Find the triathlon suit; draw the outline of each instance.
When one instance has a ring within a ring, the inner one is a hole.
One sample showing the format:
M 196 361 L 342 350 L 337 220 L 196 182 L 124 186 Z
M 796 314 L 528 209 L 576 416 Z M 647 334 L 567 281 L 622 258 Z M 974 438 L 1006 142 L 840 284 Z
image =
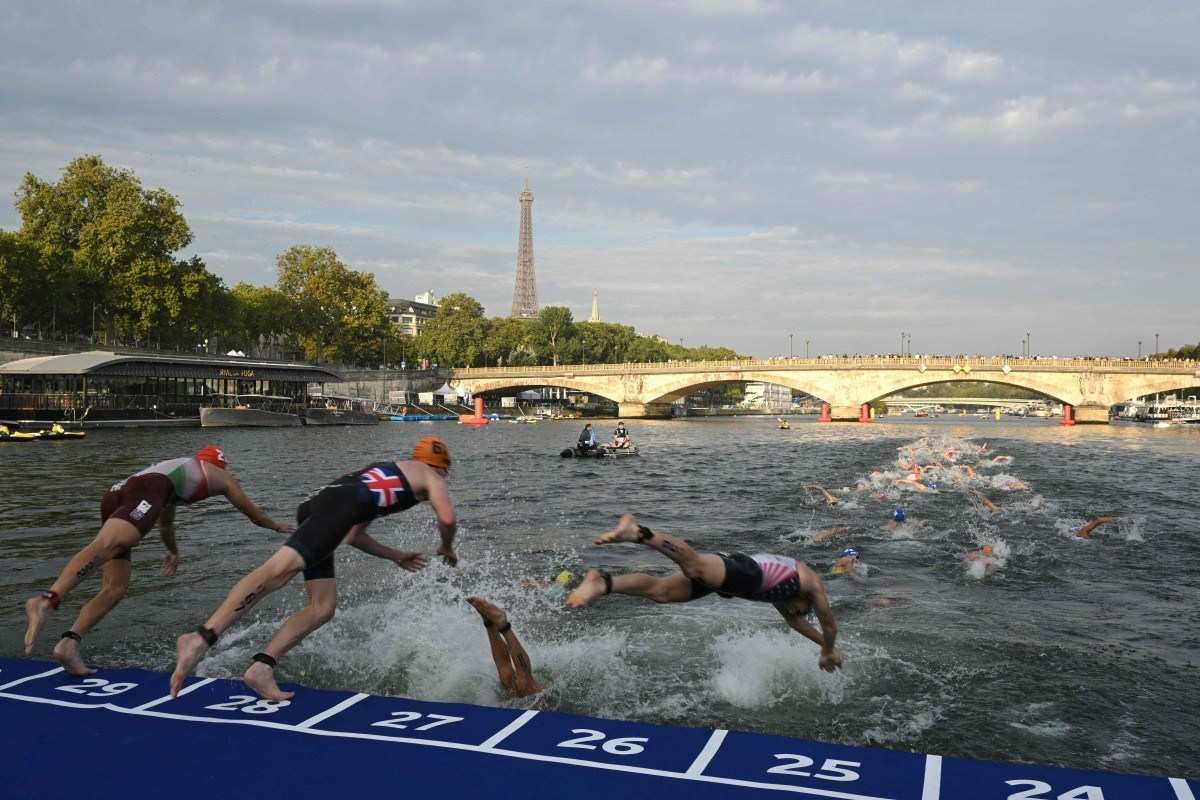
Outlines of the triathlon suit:
M 102 524 L 111 518 L 121 519 L 134 525 L 143 537 L 149 532 L 166 506 L 180 502 L 188 504 L 202 500 L 210 496 L 207 476 L 200 461 L 193 457 L 168 460 L 157 463 L 112 486 L 102 498 L 100 511 Z M 124 548 L 112 558 L 130 560 L 130 548 Z
M 761 553 L 752 556 L 736 553 L 717 553 L 724 561 L 726 572 L 723 584 L 716 589 L 696 580 L 692 580 L 692 599 L 700 598 L 715 591 L 722 597 L 729 598 L 733 597 L 776 604 L 783 603 L 802 594 L 796 560 L 788 557 Z
M 305 560 L 304 580 L 335 578 L 333 554 L 352 526 L 410 508 L 419 502 L 404 474 L 394 462 L 379 462 L 343 476 L 320 489 L 297 508 L 297 529 L 285 544 L 298 552 Z

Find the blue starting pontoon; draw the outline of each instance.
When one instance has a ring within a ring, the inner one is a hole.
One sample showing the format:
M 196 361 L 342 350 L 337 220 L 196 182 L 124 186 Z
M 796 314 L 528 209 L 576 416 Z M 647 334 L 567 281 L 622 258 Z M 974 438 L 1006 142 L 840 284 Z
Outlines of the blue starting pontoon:
M 677 728 L 529 710 L 439 703 L 297 687 L 291 702 L 261 701 L 237 681 L 191 678 L 177 699 L 169 698 L 166 675 L 134 669 L 102 670 L 89 678 L 75 678 L 44 662 L 0 659 L 0 745 L 6 755 L 0 774 L 1 796 L 16 798 L 113 797 L 164 799 L 246 797 L 336 800 L 343 797 L 620 799 L 693 800 L 795 796 L 852 800 L 1194 800 L 1200 783 L 1179 778 L 1136 776 L 1030 765 L 994 763 L 889 750 L 819 743 L 737 731 Z

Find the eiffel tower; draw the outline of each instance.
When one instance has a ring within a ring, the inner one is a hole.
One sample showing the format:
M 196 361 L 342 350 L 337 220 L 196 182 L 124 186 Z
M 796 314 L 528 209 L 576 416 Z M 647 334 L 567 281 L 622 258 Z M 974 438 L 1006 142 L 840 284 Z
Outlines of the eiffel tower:
M 536 318 L 539 312 L 537 298 L 533 251 L 532 212 L 533 196 L 527 180 L 519 197 L 521 207 L 519 244 L 516 275 L 513 296 L 511 316 L 515 318 Z

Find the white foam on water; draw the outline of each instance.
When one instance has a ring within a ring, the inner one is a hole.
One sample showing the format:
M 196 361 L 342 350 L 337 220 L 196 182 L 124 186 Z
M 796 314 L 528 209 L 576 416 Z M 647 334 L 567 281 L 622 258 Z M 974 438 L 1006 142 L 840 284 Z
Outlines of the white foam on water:
M 1043 722 L 1030 724 L 1015 722 L 1010 722 L 1008 726 L 1025 731 L 1036 736 L 1052 738 L 1059 738 L 1067 735 L 1071 731 L 1071 726 L 1065 722 L 1058 720 L 1052 720 Z
M 719 635 L 713 643 L 713 651 L 718 667 L 711 679 L 711 688 L 718 698 L 740 708 L 760 708 L 802 700 L 837 705 L 843 701 L 847 678 L 843 672 L 825 673 L 818 666 L 819 647 L 793 632 L 748 632 L 729 632 Z
M 1135 719 L 1125 712 L 1118 721 L 1116 734 L 1110 738 L 1104 753 L 1100 757 L 1100 762 L 1106 765 L 1119 766 L 1127 762 L 1138 759 L 1143 755 L 1145 739 L 1136 733 L 1137 724 Z

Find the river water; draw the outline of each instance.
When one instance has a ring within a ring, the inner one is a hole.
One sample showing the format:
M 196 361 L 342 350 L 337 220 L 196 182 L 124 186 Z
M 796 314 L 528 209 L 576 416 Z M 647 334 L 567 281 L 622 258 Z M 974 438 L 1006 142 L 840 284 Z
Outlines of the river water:
M 462 597 L 478 593 L 506 607 L 549 690 L 517 705 L 681 725 L 727 727 L 984 759 L 1017 760 L 1132 772 L 1192 775 L 1200 762 L 1200 670 L 1200 431 L 1126 426 L 1064 428 L 1046 421 L 948 418 L 826 425 L 799 418 L 784 432 L 768 417 L 632 423 L 638 458 L 581 461 L 557 456 L 578 434 L 575 423 L 465 425 L 400 423 L 353 429 L 96 431 L 80 442 L 0 444 L 0 655 L 19 656 L 25 597 L 50 584 L 67 559 L 96 533 L 99 499 L 108 485 L 155 461 L 219 443 L 249 495 L 281 520 L 326 480 L 375 460 L 404 456 L 417 438 L 434 431 L 448 441 L 456 461 L 449 483 L 461 518 L 458 570 L 438 563 L 415 576 L 347 547 L 338 552 L 339 616 L 280 662 L 279 679 L 320 687 L 503 706 L 479 618 Z M 788 629 L 769 605 L 715 597 L 669 607 L 630 597 L 607 597 L 578 612 L 563 608 L 561 594 L 521 585 L 593 566 L 668 574 L 673 565 L 649 549 L 630 544 L 591 549 L 589 541 L 628 509 L 650 525 L 685 536 L 701 549 L 790 554 L 825 572 L 844 545 L 857 546 L 865 566 L 861 581 L 827 578 L 846 668 L 833 676 L 817 670 L 817 647 Z M 284 537 L 255 527 L 219 498 L 177 514 L 182 562 L 174 580 L 157 574 L 163 550 L 155 532 L 134 552 L 134 581 L 127 599 L 85 641 L 85 656 L 100 664 L 171 670 L 174 637 L 202 622 L 239 577 L 271 554 Z M 298 578 L 226 635 L 198 672 L 235 677 L 304 595 Z M 389 544 L 432 551 L 437 535 L 427 505 L 375 522 L 372 533 Z M 919 492 L 892 484 L 908 457 L 945 465 L 937 491 Z M 94 577 L 52 618 L 34 655 L 42 660 L 98 582 Z M 990 542 L 1002 563 L 990 576 L 971 571 L 961 555 Z M 1121 516 L 1085 541 L 1071 531 L 1099 513 Z M 812 533 L 838 524 L 850 530 L 830 542 L 813 543 Z M 910 520 L 895 533 L 883 527 L 898 505 Z M 1002 509 L 993 515 L 967 493 L 979 488 Z M 806 486 L 815 482 L 837 493 L 835 508 Z

